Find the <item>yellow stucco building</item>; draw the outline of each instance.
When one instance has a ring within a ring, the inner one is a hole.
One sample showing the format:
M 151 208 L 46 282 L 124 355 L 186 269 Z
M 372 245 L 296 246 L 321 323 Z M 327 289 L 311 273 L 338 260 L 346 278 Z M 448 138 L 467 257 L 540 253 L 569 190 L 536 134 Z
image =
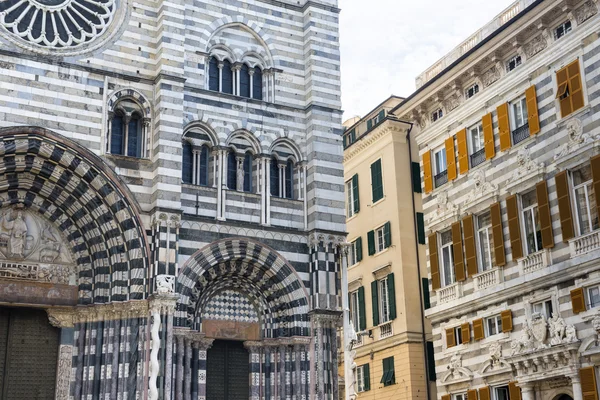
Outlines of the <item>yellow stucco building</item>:
M 435 399 L 435 373 L 433 367 L 428 371 L 428 358 L 433 365 L 433 355 L 427 352 L 431 329 L 423 319 L 423 308 L 428 306 L 427 269 L 424 259 L 425 244 L 421 204 L 418 152 L 414 145 L 410 145 L 410 132 L 412 125 L 386 113 L 403 100 L 393 95 L 361 119 L 355 118 L 345 123 L 344 144 L 344 176 L 345 180 L 348 241 L 351 245 L 348 257 L 348 279 L 350 318 L 358 334 L 358 342 L 354 347 L 356 369 L 352 378 L 358 399 Z M 339 370 L 342 375 L 344 370 L 342 364 Z

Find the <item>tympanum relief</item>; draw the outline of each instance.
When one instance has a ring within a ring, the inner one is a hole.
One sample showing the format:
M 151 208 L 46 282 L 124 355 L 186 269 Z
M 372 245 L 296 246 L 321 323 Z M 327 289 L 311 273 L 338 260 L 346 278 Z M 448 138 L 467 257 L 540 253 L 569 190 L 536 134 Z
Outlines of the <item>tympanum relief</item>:
M 75 269 L 73 258 L 68 247 L 57 228 L 37 214 L 24 208 L 17 208 L 0 209 L 0 278 L 33 280 L 64 284 L 75 283 L 74 273 Z

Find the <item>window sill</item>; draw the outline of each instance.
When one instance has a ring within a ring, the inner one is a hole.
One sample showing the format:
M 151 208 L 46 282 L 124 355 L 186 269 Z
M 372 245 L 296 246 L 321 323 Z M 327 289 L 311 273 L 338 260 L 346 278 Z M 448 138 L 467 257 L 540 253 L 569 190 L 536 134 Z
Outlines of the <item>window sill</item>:
M 359 213 L 360 212 L 357 212 L 355 213 L 351 216 L 346 218 L 346 223 L 350 222 L 351 221 L 357 217 Z
M 247 195 L 253 197 L 259 197 L 262 195 L 259 193 L 251 192 L 239 191 L 232 189 L 225 188 L 224 190 L 227 192 L 234 193 L 236 193 L 240 195 Z
M 208 185 L 208 186 L 203 185 L 199 185 L 183 182 L 182 181 L 182 185 L 185 187 L 195 189 L 204 189 L 214 191 L 216 191 L 216 187 Z
M 360 261 L 356 263 L 355 263 L 352 265 L 348 266 L 348 270 L 353 269 L 358 266 L 359 266 L 361 262 Z
M 487 335 L 484 339 L 477 341 L 475 341 L 481 345 L 483 345 L 488 344 L 492 342 L 504 342 L 510 340 L 510 333 L 506 332 L 502 332 L 494 335 L 488 336 Z
M 110 153 L 105 153 L 104 156 L 111 158 L 115 160 L 134 161 L 138 161 L 147 163 L 151 163 L 152 162 L 149 158 L 141 157 L 137 157 L 118 154 Z
M 386 196 L 383 197 L 375 202 L 371 204 L 371 207 L 374 207 L 383 202 L 386 198 Z
M 375 257 L 379 256 L 389 251 L 389 250 L 391 246 L 387 248 L 386 248 L 383 250 L 379 252 L 374 253 L 372 256 Z
M 270 195 L 271 199 L 281 200 L 283 201 L 292 202 L 303 203 L 303 199 L 299 199 L 287 198 L 276 196 Z M 258 193 L 241 192 L 241 193 L 245 193 L 252 194 L 259 196 L 261 195 L 260 193 L 256 194 Z

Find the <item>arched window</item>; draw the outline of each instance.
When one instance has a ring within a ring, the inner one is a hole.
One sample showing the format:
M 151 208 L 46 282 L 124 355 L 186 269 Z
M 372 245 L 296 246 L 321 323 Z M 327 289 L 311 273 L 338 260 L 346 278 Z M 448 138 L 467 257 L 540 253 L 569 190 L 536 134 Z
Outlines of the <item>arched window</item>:
M 227 187 L 232 190 L 236 190 L 237 186 L 237 162 L 235 152 L 231 151 L 228 153 L 227 166 Z
M 243 188 L 245 192 L 252 192 L 252 154 L 248 152 L 248 153 L 245 154 L 243 166 L 244 172 L 244 183 Z
M 208 186 L 209 178 L 209 149 L 207 145 L 203 145 L 199 154 L 199 171 L 198 184 L 202 186 Z
M 262 91 L 263 85 L 262 78 L 263 74 L 261 69 L 257 67 L 254 69 L 254 73 L 252 77 L 253 93 L 253 98 L 255 99 L 262 100 L 263 96 Z
M 127 133 L 127 156 L 134 157 L 138 157 L 138 158 L 142 156 L 142 144 L 143 140 L 142 135 L 142 128 L 141 119 L 137 113 L 134 113 L 131 117 L 128 124 Z
M 246 64 L 242 64 L 240 72 L 240 96 L 249 98 L 250 96 L 250 83 L 251 85 L 250 79 L 249 68 Z
M 288 160 L 285 170 L 285 198 L 292 199 L 293 197 L 293 174 L 294 166 L 292 161 Z
M 110 152 L 110 153 L 115 154 L 124 154 L 124 139 L 123 141 L 124 133 L 124 119 L 121 111 L 117 111 L 114 115 L 111 122 Z
M 219 62 L 217 58 L 213 56 L 210 60 L 208 74 L 209 72 L 209 90 L 218 91 L 219 91 Z
M 233 73 L 231 63 L 227 60 L 223 61 L 222 76 L 222 92 L 226 93 L 233 94 Z
M 186 139 L 183 142 L 182 167 L 182 179 L 184 183 L 193 184 L 193 158 L 194 156 L 192 146 Z
M 132 100 L 124 99 L 115 106 L 111 118 L 109 129 L 110 129 L 109 142 L 107 148 L 111 154 L 125 155 L 138 158 L 147 156 L 147 149 L 145 128 L 143 120 L 143 113 L 139 105 Z
M 270 164 L 270 191 L 272 196 L 278 197 L 280 196 L 279 183 L 280 182 L 279 177 L 279 167 L 277 159 L 273 157 Z

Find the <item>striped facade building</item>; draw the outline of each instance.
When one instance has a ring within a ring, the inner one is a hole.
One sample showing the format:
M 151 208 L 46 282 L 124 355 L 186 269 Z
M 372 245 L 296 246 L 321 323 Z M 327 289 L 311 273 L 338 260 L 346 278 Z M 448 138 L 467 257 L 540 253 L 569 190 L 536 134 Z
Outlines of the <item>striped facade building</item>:
M 0 399 L 120 399 L 209 400 L 228 399 L 338 399 L 336 330 L 341 317 L 340 249 L 345 241 L 340 93 L 338 16 L 337 0 L 184 1 L 180 0 L 9 0 L 0 2 L 0 354 Z
M 600 250 L 599 212 L 600 196 L 600 46 L 598 5 L 596 1 L 562 0 L 522 0 L 515 3 L 416 79 L 418 90 L 390 112 L 400 119 L 416 123 L 413 132 L 420 154 L 431 307 L 425 313 L 433 328 L 438 398 L 445 400 L 598 400 L 600 356 Z

